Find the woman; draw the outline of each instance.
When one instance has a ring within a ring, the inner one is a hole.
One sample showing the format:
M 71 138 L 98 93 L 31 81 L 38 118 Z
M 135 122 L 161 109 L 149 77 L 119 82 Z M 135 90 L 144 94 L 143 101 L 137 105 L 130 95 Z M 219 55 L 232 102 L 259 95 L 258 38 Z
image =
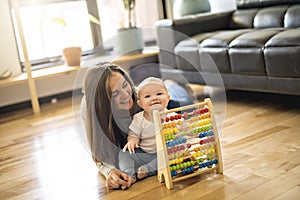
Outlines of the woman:
M 132 116 L 142 109 L 136 105 L 136 95 L 134 91 L 134 84 L 129 75 L 119 66 L 111 63 L 107 63 L 102 65 L 98 65 L 88 68 L 84 76 L 83 83 L 83 90 L 84 96 L 81 103 L 81 114 L 83 118 L 88 144 L 89 151 L 91 152 L 93 159 L 98 167 L 100 173 L 106 177 L 106 186 L 111 189 L 119 188 L 124 189 L 129 188 L 134 181 L 126 174 L 119 170 L 118 161 L 118 153 L 124 147 L 127 142 L 127 135 L 129 131 L 129 126 L 132 120 Z M 168 109 L 180 106 L 178 102 L 170 100 L 168 105 Z
M 138 111 L 138 107 L 136 103 L 136 98 L 134 92 L 134 85 L 131 79 L 123 69 L 117 65 L 109 63 L 102 65 L 97 65 L 88 69 L 84 77 L 83 86 L 84 96 L 82 100 L 82 114 L 84 118 L 87 137 L 93 158 L 99 168 L 99 172 L 106 177 L 106 186 L 111 189 L 118 188 L 125 189 L 131 186 L 132 181 L 129 176 L 122 172 L 118 168 L 118 152 L 123 148 L 127 141 L 127 134 L 129 131 L 129 125 L 132 119 L 132 116 Z

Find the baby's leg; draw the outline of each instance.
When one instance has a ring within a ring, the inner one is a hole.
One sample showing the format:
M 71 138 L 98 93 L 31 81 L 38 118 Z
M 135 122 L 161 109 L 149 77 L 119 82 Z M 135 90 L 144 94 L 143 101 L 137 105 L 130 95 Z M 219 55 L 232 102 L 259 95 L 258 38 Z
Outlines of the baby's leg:
M 128 151 L 124 152 L 121 150 L 119 153 L 119 169 L 123 172 L 129 175 L 130 176 L 134 179 L 136 179 L 136 177 L 134 161 Z
M 143 165 L 140 167 L 139 167 L 137 175 L 138 178 L 141 179 L 148 176 L 152 176 L 156 174 L 157 174 L 157 159 L 156 155 L 150 154 L 148 155 L 150 155 L 149 160 L 150 158 L 150 161 L 144 165 Z
M 139 167 L 137 175 L 137 178 L 140 179 L 144 178 L 144 177 L 148 176 L 148 169 L 144 166 L 140 166 L 142 167 Z

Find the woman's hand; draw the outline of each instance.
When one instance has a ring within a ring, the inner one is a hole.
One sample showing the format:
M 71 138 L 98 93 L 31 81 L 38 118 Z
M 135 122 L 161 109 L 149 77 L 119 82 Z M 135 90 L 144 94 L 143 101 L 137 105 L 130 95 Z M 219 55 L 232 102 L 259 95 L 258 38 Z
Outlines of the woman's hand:
M 128 175 L 124 173 L 119 170 L 115 169 L 112 169 L 109 173 L 109 174 L 106 181 L 106 186 L 110 189 L 118 189 L 120 188 L 124 190 L 125 189 L 129 188 L 131 185 L 133 183 Z

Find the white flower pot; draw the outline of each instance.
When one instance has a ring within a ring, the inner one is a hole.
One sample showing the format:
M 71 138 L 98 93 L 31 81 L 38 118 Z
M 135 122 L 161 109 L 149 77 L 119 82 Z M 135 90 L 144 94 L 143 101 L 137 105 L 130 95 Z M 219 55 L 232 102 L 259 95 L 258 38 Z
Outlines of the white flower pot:
M 128 54 L 141 53 L 143 49 L 144 45 L 142 31 L 142 29 L 138 27 L 133 27 L 135 28 L 123 28 L 118 30 L 118 33 L 116 37 L 116 41 L 114 45 L 114 50 L 116 54 L 120 56 L 123 55 Z

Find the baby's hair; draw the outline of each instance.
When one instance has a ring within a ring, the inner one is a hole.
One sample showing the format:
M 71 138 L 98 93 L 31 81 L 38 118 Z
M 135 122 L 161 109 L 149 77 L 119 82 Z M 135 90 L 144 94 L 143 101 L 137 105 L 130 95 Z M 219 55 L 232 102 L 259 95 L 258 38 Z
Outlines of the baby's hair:
M 136 93 L 138 98 L 139 98 L 139 94 L 140 90 L 146 86 L 147 85 L 152 84 L 156 84 L 161 86 L 165 88 L 164 89 L 168 92 L 167 88 L 163 80 L 160 79 L 155 77 L 149 77 L 145 79 L 136 87 Z

